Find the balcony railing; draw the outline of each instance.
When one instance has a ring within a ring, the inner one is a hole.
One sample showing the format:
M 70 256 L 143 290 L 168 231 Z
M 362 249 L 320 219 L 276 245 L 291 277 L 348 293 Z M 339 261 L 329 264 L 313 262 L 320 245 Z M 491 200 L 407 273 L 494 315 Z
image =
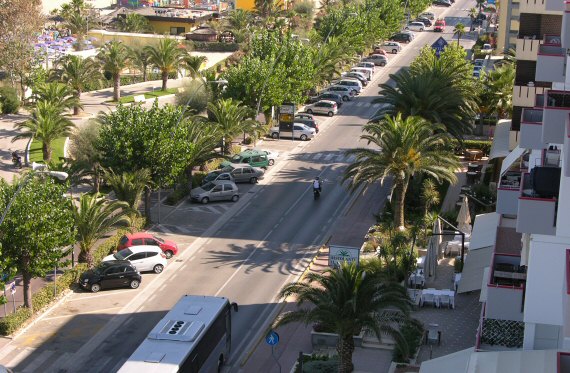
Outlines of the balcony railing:
M 556 231 L 556 220 L 557 198 L 552 196 L 540 193 L 540 191 L 535 190 L 529 173 L 523 173 L 521 192 L 519 199 L 517 215 L 516 231 L 520 233 L 542 234 L 549 235 L 554 235 Z M 556 181 L 542 180 L 542 183 L 550 184 L 554 184 Z M 541 167 L 534 167 L 535 170 Z M 540 174 L 535 173 L 534 177 Z M 557 187 L 559 187 L 559 181 Z
M 564 6 L 561 2 L 557 5 L 556 0 L 520 0 L 519 7 L 520 13 L 548 14 L 554 14 L 563 10 Z
M 511 171 L 507 171 L 501 178 L 500 184 L 497 190 L 496 212 L 500 214 L 515 216 L 518 211 L 518 200 L 520 193 L 521 172 Z
M 479 349 L 481 350 L 485 350 L 485 345 L 496 346 L 503 346 L 509 348 L 521 348 L 523 343 L 524 335 L 524 329 L 525 325 L 523 321 L 503 320 L 485 318 L 482 323 L 481 328 L 480 344 Z M 488 315 L 488 310 L 485 311 Z
M 544 45 L 540 45 L 537 56 L 537 60 L 535 78 L 537 81 L 550 82 L 564 82 L 565 78 L 566 49 L 558 46 Z
M 514 86 L 513 99 L 513 106 L 532 107 L 536 105 L 537 96 L 544 93 L 546 87 L 539 86 L 533 82 L 528 82 L 524 84 L 517 84 Z
M 528 38 L 521 39 L 516 39 L 516 59 L 520 61 L 525 60 L 536 61 L 539 48 L 540 44 L 540 40 L 535 40 Z
M 564 91 L 555 91 L 551 90 L 546 93 L 545 100 L 545 105 L 543 113 L 542 138 L 542 143 L 549 143 L 562 144 L 564 141 L 565 127 L 569 111 L 570 113 L 570 92 Z
M 565 12 L 563 13 L 561 31 L 561 46 L 565 48 L 570 48 L 570 3 L 566 2 L 565 6 L 566 8 Z

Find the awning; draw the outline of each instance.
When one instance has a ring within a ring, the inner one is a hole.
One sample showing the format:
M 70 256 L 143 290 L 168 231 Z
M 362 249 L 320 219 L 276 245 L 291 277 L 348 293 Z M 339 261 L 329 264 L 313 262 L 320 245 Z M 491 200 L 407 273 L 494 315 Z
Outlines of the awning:
M 511 120 L 502 120 L 497 123 L 494 131 L 493 140 L 489 156 L 489 160 L 496 158 L 505 157 L 509 154 L 511 149 L 510 142 L 511 142 L 510 137 Z
M 506 372 L 529 373 L 534 373 L 538 372 L 545 373 L 557 373 L 557 350 L 520 350 L 518 351 L 502 351 L 476 352 L 471 354 L 466 370 L 456 371 L 454 372 L 479 373 L 502 373 Z
M 497 228 L 499 224 L 500 215 L 493 211 L 492 213 L 480 214 L 476 216 L 473 226 L 473 230 L 471 236 L 469 250 L 470 252 L 479 249 L 495 245 L 497 234 Z
M 490 266 L 493 253 L 495 247 L 492 246 L 483 248 L 477 250 L 469 251 L 468 255 L 466 255 L 464 267 L 462 273 L 461 279 L 458 286 L 458 293 L 462 293 L 477 290 L 481 290 L 481 287 L 484 275 L 484 269 Z
M 513 151 L 509 153 L 503 161 L 501 168 L 501 175 L 503 175 L 511 166 L 515 162 L 522 156 L 526 149 L 517 146 Z
M 469 348 L 451 354 L 425 361 L 420 365 L 420 373 L 437 373 L 448 372 L 461 373 L 465 372 L 470 358 L 475 348 Z
M 489 280 L 490 267 L 485 267 L 484 269 L 481 286 L 481 290 L 479 300 L 481 302 L 486 302 L 487 300 L 487 291 Z

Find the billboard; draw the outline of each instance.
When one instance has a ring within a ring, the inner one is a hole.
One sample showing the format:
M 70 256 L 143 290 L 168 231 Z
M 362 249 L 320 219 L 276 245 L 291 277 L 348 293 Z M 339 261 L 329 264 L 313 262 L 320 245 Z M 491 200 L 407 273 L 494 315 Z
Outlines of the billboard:
M 351 263 L 356 262 L 358 265 L 359 261 L 360 248 L 356 247 L 352 247 L 331 245 L 329 248 L 329 267 L 335 268 L 339 267 L 344 262 Z
M 279 127 L 280 131 L 292 131 L 296 106 L 295 104 L 291 103 L 283 103 L 279 109 Z

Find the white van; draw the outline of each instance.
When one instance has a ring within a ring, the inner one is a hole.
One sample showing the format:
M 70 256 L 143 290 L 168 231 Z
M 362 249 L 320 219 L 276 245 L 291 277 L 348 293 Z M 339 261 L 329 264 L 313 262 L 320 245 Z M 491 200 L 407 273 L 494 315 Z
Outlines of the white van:
M 357 72 L 363 74 L 369 82 L 371 80 L 373 73 L 372 69 L 361 67 L 355 67 L 351 69 L 351 72 Z
M 335 85 L 348 87 L 355 91 L 358 95 L 362 90 L 362 85 L 360 81 L 351 79 L 343 79 L 336 83 L 337 84 Z

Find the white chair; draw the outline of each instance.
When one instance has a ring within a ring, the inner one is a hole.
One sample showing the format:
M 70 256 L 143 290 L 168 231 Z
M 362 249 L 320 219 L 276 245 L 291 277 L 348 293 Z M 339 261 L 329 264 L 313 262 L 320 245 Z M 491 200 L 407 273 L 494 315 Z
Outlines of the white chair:
M 441 307 L 445 306 L 449 308 L 451 305 L 451 303 L 450 296 L 445 294 L 439 296 L 439 303 L 440 307 Z
M 422 294 L 421 299 L 421 306 L 422 308 L 425 303 L 430 303 L 434 305 L 435 307 L 436 303 L 435 295 L 433 294 L 427 293 L 429 294 Z

